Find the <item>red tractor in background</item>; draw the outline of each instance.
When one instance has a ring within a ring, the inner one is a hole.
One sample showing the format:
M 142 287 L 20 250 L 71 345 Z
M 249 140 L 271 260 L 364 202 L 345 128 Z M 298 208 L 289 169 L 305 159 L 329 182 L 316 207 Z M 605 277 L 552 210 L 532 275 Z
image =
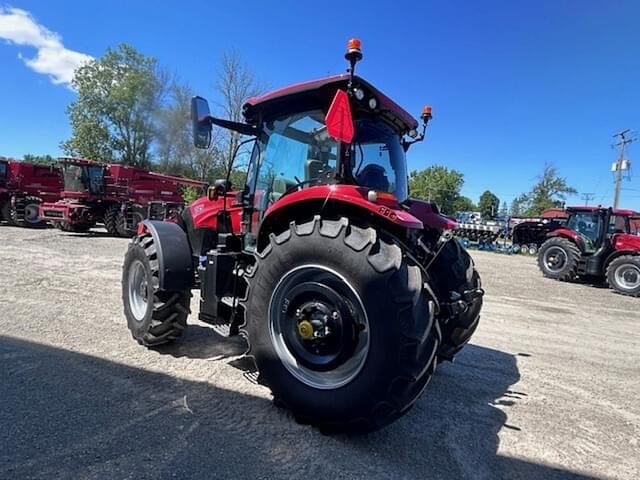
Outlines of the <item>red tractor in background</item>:
M 566 281 L 588 276 L 606 278 L 610 287 L 618 293 L 640 297 L 640 214 L 631 210 L 587 206 L 567 208 L 568 218 L 566 224 L 549 232 L 539 251 L 538 264 L 543 274 L 550 278 Z
M 67 157 L 59 159 L 64 185 L 60 200 L 54 203 L 44 203 L 40 209 L 40 218 L 65 231 L 84 232 L 101 222 L 110 234 L 115 236 L 132 237 L 138 223 L 145 219 L 163 220 L 177 216 L 184 206 L 184 201 L 178 189 L 178 185 L 193 186 L 203 190 L 207 187 L 204 182 L 169 175 L 150 172 L 139 168 L 116 164 L 105 164 L 85 159 Z
M 11 160 L 0 160 L 0 219 L 5 221 L 12 225 L 27 227 L 41 227 L 43 223 L 39 218 L 39 206 L 44 202 L 57 201 L 60 197 L 62 182 L 59 169 L 55 166 L 34 164 Z
M 206 99 L 195 97 L 192 102 L 195 145 L 201 148 L 209 146 L 213 124 L 249 137 L 241 143 L 254 143 L 245 184 L 235 191 L 227 179 L 217 181 L 207 194 L 184 210 L 178 223 L 142 221 L 125 257 L 122 281 L 123 307 L 132 336 L 142 345 L 152 346 L 178 338 L 185 329 L 193 288 L 200 291 L 199 320 L 228 326 L 230 335 L 244 334 L 259 372 L 258 381 L 272 390 L 276 404 L 290 409 L 298 421 L 315 425 L 325 432 L 375 430 L 405 414 L 424 390 L 439 360 L 450 360 L 469 340 L 478 324 L 483 294 L 471 256 L 451 237 L 455 222 L 439 213 L 435 205 L 409 197 L 405 153 L 412 144 L 423 139 L 432 109 L 424 107 L 421 134 L 416 120 L 374 86 L 354 74 L 355 63 L 362 58 L 359 40 L 350 40 L 346 57 L 350 64 L 349 73 L 298 84 L 249 99 L 244 106 L 245 124 L 211 117 Z

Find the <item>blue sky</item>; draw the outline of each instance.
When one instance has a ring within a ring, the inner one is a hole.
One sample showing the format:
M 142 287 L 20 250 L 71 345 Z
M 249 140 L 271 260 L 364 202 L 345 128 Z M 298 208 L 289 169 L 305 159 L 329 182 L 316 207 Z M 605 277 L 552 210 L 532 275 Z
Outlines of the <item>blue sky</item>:
M 610 204 L 614 182 L 609 168 L 617 153 L 611 149 L 612 133 L 625 128 L 640 130 L 640 1 L 433 1 L 415 2 L 416 8 L 400 8 L 398 2 L 342 2 L 250 1 L 239 2 L 58 1 L 17 1 L 2 3 L 4 15 L 12 8 L 28 11 L 37 24 L 56 34 L 34 43 L 29 34 L 19 42 L 0 42 L 0 155 L 21 157 L 24 153 L 59 154 L 58 143 L 70 134 L 64 109 L 75 95 L 66 85 L 68 65 L 87 55 L 99 57 L 107 47 L 125 42 L 156 58 L 201 94 L 212 98 L 215 69 L 223 51 L 234 47 L 265 83 L 273 87 L 343 71 L 345 41 L 354 35 L 363 40 L 364 57 L 358 72 L 417 116 L 424 104 L 431 104 L 435 112 L 427 141 L 409 150 L 409 169 L 420 169 L 437 162 L 465 173 L 464 193 L 475 200 L 487 188 L 506 201 L 529 188 L 546 162 L 553 162 L 579 192 L 594 192 L 596 203 Z M 622 206 L 640 209 L 640 177 L 624 183 Z M 640 166 L 640 141 L 630 147 L 629 158 Z M 583 203 L 576 196 L 569 203 Z

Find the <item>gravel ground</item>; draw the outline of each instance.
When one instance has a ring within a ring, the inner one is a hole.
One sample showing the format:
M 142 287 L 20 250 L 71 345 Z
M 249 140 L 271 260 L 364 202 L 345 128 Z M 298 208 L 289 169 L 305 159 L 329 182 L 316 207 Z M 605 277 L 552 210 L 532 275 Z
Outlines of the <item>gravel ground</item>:
M 474 253 L 486 292 L 483 318 L 475 337 L 453 364 L 443 364 L 410 414 L 380 432 L 364 436 L 324 436 L 312 428 L 296 424 L 288 413 L 271 405 L 269 391 L 255 384 L 242 368 L 243 341 L 222 337 L 212 328 L 193 320 L 181 342 L 152 350 L 140 347 L 130 338 L 121 309 L 120 272 L 127 241 L 98 234 L 69 234 L 54 230 L 34 230 L 0 227 L 0 478 L 221 478 L 368 478 L 474 478 L 496 479 L 613 478 L 640 478 L 640 337 L 638 333 L 640 299 L 627 298 L 595 286 L 555 282 L 541 277 L 532 257 Z

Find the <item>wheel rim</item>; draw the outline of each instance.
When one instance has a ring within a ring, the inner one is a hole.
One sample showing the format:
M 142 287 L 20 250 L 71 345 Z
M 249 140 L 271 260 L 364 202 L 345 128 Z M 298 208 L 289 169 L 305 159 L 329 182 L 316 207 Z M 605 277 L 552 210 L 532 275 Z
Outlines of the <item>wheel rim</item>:
M 148 281 L 146 271 L 143 263 L 139 260 L 135 260 L 130 267 L 128 277 L 128 294 L 130 309 L 136 321 L 141 322 L 143 321 L 146 315 L 148 306 Z
M 640 287 L 640 268 L 635 265 L 629 264 L 623 264 L 616 269 L 615 274 L 615 279 L 617 284 L 622 288 L 626 290 L 634 290 Z
M 31 203 L 25 206 L 24 215 L 24 219 L 26 223 L 32 224 L 36 224 L 40 222 L 39 215 L 39 208 L 38 204 Z
M 305 265 L 287 272 L 276 286 L 272 294 L 269 307 L 269 326 L 272 343 L 281 362 L 292 375 L 305 384 L 318 389 L 334 389 L 346 385 L 356 377 L 366 361 L 370 340 L 369 324 L 364 306 L 357 291 L 343 276 L 325 266 Z
M 564 249 L 556 246 L 548 248 L 545 254 L 543 259 L 545 267 L 550 271 L 555 273 L 563 270 L 567 263 L 567 255 Z

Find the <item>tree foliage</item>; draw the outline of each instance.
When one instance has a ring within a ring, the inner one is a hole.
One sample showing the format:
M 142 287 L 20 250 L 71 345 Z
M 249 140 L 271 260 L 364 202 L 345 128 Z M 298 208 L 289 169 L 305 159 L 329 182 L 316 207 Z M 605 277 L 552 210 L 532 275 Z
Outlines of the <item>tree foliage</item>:
M 486 190 L 480 197 L 478 205 L 478 208 L 483 218 L 491 218 L 495 217 L 498 213 L 500 205 L 500 200 L 495 194 L 488 190 Z
M 161 170 L 210 181 L 225 177 L 231 156 L 241 140 L 240 136 L 228 130 L 217 127 L 213 127 L 211 146 L 204 150 L 195 148 L 193 144 L 192 129 L 190 117 L 190 101 L 194 93 L 189 86 L 173 82 L 169 90 L 169 100 L 158 116 L 158 136 L 156 152 Z M 238 122 L 242 122 L 242 107 L 249 97 L 260 93 L 260 89 L 250 69 L 235 52 L 226 52 L 223 57 L 219 67 L 215 85 L 218 102 L 212 103 L 214 115 Z M 234 185 L 241 186 L 244 182 L 248 156 L 246 151 L 242 150 L 236 158 L 230 179 Z
M 569 186 L 565 178 L 559 176 L 556 167 L 551 164 L 546 164 L 542 173 L 537 178 L 537 182 L 530 192 L 521 195 L 512 201 L 512 215 L 537 216 L 541 214 L 544 210 L 551 208 L 559 208 L 563 207 L 567 195 L 578 193 L 573 187 Z
M 412 196 L 430 201 L 435 202 L 443 213 L 451 215 L 455 214 L 459 206 L 467 206 L 466 202 L 461 198 L 460 191 L 464 183 L 464 176 L 459 171 L 438 165 L 434 165 L 420 171 L 411 171 L 409 179 L 410 192 Z
M 454 212 L 463 212 L 474 211 L 476 210 L 476 206 L 473 201 L 469 198 L 465 196 L 459 196 L 454 202 Z
M 151 149 L 156 132 L 154 119 L 162 104 L 167 88 L 167 76 L 159 69 L 156 58 L 143 55 L 130 45 L 122 44 L 115 49 L 108 49 L 103 56 L 84 65 L 76 71 L 72 84 L 79 96 L 67 109 L 72 129 L 72 137 L 60 145 L 67 154 L 105 161 L 147 167 L 151 165 Z

